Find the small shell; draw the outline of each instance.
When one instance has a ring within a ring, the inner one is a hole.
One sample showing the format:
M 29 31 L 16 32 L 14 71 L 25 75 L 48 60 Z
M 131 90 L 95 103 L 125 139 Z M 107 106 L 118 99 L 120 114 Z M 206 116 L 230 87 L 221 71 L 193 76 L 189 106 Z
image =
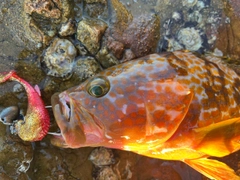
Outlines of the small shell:
M 64 39 L 56 38 L 52 43 L 47 49 L 45 54 L 44 57 L 41 62 L 43 67 L 47 72 L 47 74 L 52 76 L 59 77 L 65 77 L 63 78 L 71 77 L 72 73 L 74 58 L 76 57 L 77 51 L 73 44 L 69 41 L 70 40 Z
M 184 21 L 184 17 L 183 12 L 179 11 L 176 11 L 172 13 L 172 19 L 173 19 L 177 22 L 183 22 Z
M 5 123 L 11 123 L 18 118 L 19 112 L 19 108 L 16 106 L 12 106 L 8 107 L 2 110 L 0 114 L 0 116 L 1 120 Z
M 181 44 L 185 46 L 185 49 L 192 51 L 196 51 L 199 50 L 202 45 L 202 42 L 201 35 L 200 35 L 198 30 L 197 30 L 193 27 L 182 28 L 178 33 L 178 35 L 177 37 L 180 43 Z

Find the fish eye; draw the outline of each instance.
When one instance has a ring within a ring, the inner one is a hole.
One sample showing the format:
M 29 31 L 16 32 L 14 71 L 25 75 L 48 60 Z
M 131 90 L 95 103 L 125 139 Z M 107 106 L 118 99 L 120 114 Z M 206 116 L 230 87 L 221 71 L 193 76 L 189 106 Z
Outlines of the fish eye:
M 94 78 L 89 81 L 86 87 L 87 89 L 87 91 L 91 96 L 99 98 L 100 97 L 104 96 L 108 92 L 110 88 L 110 84 L 108 80 L 104 77 L 99 76 Z

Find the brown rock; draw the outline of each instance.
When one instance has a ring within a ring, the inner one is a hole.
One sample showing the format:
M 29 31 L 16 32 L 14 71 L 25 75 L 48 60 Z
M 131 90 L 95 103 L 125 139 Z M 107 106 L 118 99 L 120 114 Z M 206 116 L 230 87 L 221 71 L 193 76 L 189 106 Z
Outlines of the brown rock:
M 228 19 L 229 17 L 229 22 L 224 23 L 223 25 L 219 27 L 218 32 L 218 34 L 215 46 L 214 48 L 217 48 L 222 51 L 224 55 L 228 55 L 231 59 L 239 59 L 240 57 L 240 45 L 239 47 L 240 41 L 240 33 L 239 29 L 240 25 L 240 2 L 236 0 L 232 0 L 227 3 L 225 3 L 226 7 L 225 8 L 226 15 L 229 16 L 225 19 Z
M 61 36 L 65 36 L 74 35 L 72 34 L 76 33 L 76 27 L 74 21 L 70 19 L 71 20 L 69 20 L 65 23 L 62 24 L 60 30 L 59 29 L 59 33 Z
M 99 172 L 97 173 L 99 173 L 97 177 L 96 176 L 96 180 L 118 180 L 120 179 L 116 173 L 115 173 L 111 167 L 107 166 L 102 168 L 101 168 Z
M 83 44 L 88 50 L 91 54 L 96 54 L 98 51 L 100 47 L 100 43 L 102 36 L 105 31 L 107 27 L 107 24 L 104 22 L 100 20 L 92 19 L 83 19 L 83 20 L 79 22 L 77 30 L 77 39 L 83 43 Z
M 104 68 L 106 68 L 119 64 L 119 63 L 115 56 L 114 56 L 110 53 L 109 52 L 107 48 L 105 47 L 104 47 L 97 53 L 96 57 L 97 59 Z
M 72 10 L 72 6 L 70 4 L 68 0 L 25 0 L 24 3 L 24 12 L 29 16 L 26 16 L 25 21 L 25 28 L 27 32 L 31 38 L 31 40 L 35 42 L 40 42 L 44 44 L 42 45 L 48 45 L 53 38 L 56 34 L 59 27 L 60 23 L 66 23 L 69 17 Z
M 80 57 L 76 57 L 75 62 L 74 68 L 73 69 L 74 73 L 73 78 L 75 79 L 79 79 L 79 81 L 82 81 L 97 74 L 98 73 L 102 70 L 100 65 L 93 57 L 87 56 L 83 57 L 79 56 Z
M 240 18 L 240 1 L 238 0 L 229 0 L 229 4 L 231 7 L 235 16 L 238 16 L 236 17 Z
M 124 53 L 123 60 L 120 62 L 125 62 L 136 58 L 135 54 L 129 49 L 127 49 L 127 51 L 126 49 Z
M 99 16 L 101 20 L 101 17 L 105 17 L 103 19 L 107 18 L 108 11 L 107 10 L 107 4 L 99 3 L 90 3 L 85 5 L 85 9 L 84 9 L 91 18 L 99 18 Z
M 35 13 L 45 17 L 48 18 L 60 19 L 61 17 L 61 12 L 55 5 L 52 1 L 46 0 L 37 0 L 33 1 L 29 0 L 25 0 L 24 9 L 26 13 L 31 15 L 31 14 Z
M 154 15 L 143 15 L 134 19 L 132 22 L 124 32 L 123 37 L 123 43 L 132 50 L 136 57 L 140 57 L 151 53 L 155 51 L 159 38 L 160 25 L 160 21 L 158 17 Z
M 133 18 L 132 15 L 126 8 L 119 0 L 111 0 L 111 8 L 112 12 L 111 13 L 111 17 L 110 21 L 111 27 L 109 30 L 110 35 L 116 39 L 116 40 L 120 40 L 124 31 L 128 26 L 129 22 L 131 22 Z
M 140 57 L 151 53 L 155 51 L 156 50 L 160 32 L 160 21 L 158 17 L 154 15 L 150 14 L 147 14 L 136 17 L 127 25 L 125 24 L 121 21 L 124 25 L 120 27 L 113 25 L 110 29 L 108 33 L 116 40 L 124 44 L 125 47 L 131 49 L 132 51 L 136 56 L 136 57 Z
M 108 40 L 108 45 L 107 45 L 109 49 L 117 59 L 121 59 L 123 55 L 124 50 L 124 46 L 123 43 L 119 42 L 120 41 L 111 40 L 109 42 Z
M 111 149 L 103 148 L 105 147 L 101 147 L 99 148 L 95 148 L 91 153 L 89 157 L 89 160 L 92 161 L 93 164 L 97 166 L 107 166 L 113 164 L 115 163 L 113 162 L 115 162 L 113 153 Z

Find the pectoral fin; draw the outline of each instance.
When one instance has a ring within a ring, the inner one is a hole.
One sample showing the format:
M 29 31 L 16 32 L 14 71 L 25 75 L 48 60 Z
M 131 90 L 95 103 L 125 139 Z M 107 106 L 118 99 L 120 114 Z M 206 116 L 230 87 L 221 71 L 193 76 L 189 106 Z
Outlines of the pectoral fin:
M 199 158 L 201 159 L 188 160 L 184 160 L 184 162 L 193 168 L 207 177 L 211 179 L 222 180 L 240 180 L 240 177 L 235 174 L 234 170 L 229 167 L 225 164 L 216 160 L 209 159 L 205 158 Z
M 144 90 L 144 94 L 143 94 L 146 111 L 146 135 L 148 140 L 152 140 L 157 139 L 162 142 L 167 141 L 176 131 L 187 113 L 193 97 L 193 92 L 189 88 L 184 86 L 178 82 L 171 80 L 167 80 L 163 81 L 159 80 L 160 81 L 153 81 L 147 82 L 143 84 L 139 84 L 139 89 Z
M 194 149 L 200 152 L 203 152 L 210 156 L 221 157 L 225 156 L 236 151 L 240 149 L 240 117 L 236 118 L 233 118 L 228 120 L 213 124 L 203 128 L 194 129 L 195 137 L 197 137 L 196 141 L 196 145 Z

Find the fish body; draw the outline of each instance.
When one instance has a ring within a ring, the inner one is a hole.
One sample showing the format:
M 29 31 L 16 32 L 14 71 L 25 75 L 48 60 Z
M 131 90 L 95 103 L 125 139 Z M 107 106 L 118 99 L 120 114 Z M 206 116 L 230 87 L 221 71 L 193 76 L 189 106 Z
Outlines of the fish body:
M 21 139 L 25 141 L 39 141 L 43 139 L 48 132 L 49 127 L 50 123 L 50 118 L 48 113 L 38 91 L 39 90 L 34 89 L 30 84 L 23 79 L 18 76 L 15 71 L 11 71 L 7 73 L 1 73 L 0 76 L 0 83 L 2 83 L 8 81 L 8 80 L 15 81 L 19 82 L 25 89 L 27 94 L 28 100 L 28 106 L 26 114 L 24 117 L 24 120 L 19 120 L 15 123 L 14 124 L 14 128 L 16 132 Z
M 206 58 L 200 58 L 189 52 L 177 51 L 172 53 L 154 54 L 112 67 L 87 80 L 78 86 L 52 96 L 52 103 L 55 119 L 61 131 L 60 135 L 55 135 L 52 139 L 53 144 L 61 147 L 78 148 L 88 146 L 102 146 L 130 151 L 150 157 L 171 160 L 181 160 L 209 178 L 222 179 L 240 179 L 227 165 L 216 160 L 208 159 L 209 156 L 222 157 L 240 149 L 240 78 L 234 71 L 219 63 L 214 58 L 210 61 Z

